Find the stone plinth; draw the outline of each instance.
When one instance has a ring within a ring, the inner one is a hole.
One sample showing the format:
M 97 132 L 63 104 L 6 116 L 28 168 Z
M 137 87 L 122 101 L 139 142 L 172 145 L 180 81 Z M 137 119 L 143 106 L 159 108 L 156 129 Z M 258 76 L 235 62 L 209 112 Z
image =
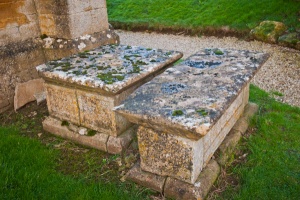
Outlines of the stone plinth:
M 38 66 L 37 69 L 40 75 L 45 81 L 48 109 L 51 117 L 58 119 L 62 122 L 66 121 L 80 127 L 84 127 L 116 138 L 115 141 L 112 137 L 108 141 L 113 152 L 116 151 L 113 144 L 125 131 L 133 125 L 124 117 L 115 113 L 112 109 L 116 106 L 138 87 L 151 79 L 172 63 L 182 57 L 181 53 L 173 51 L 118 45 L 107 45 L 88 51 L 83 52 L 69 57 L 54 61 Z M 127 140 L 125 136 L 124 140 Z
M 125 117 L 131 122 L 141 125 L 138 131 L 138 137 L 139 149 L 141 156 L 141 168 L 146 171 L 163 176 L 170 176 L 189 183 L 194 183 L 202 170 L 209 161 L 211 157 L 241 115 L 248 101 L 249 87 L 249 81 L 261 65 L 265 62 L 268 57 L 266 54 L 255 52 L 233 50 L 217 49 L 205 49 L 190 57 L 181 64 L 168 69 L 162 74 L 138 89 L 124 101 L 122 105 L 116 108 L 117 113 Z

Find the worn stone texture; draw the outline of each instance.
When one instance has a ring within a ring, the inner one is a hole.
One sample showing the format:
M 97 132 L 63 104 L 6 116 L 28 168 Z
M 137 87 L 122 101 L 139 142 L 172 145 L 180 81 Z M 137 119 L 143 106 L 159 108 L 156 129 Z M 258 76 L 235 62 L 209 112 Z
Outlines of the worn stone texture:
M 115 104 L 115 97 L 109 97 L 96 93 L 87 92 L 82 90 L 77 90 L 77 96 L 80 113 L 80 124 L 87 127 L 100 132 L 104 132 L 109 135 L 115 136 L 115 137 L 121 134 L 131 126 L 133 125 L 131 123 L 123 117 L 113 111 Z
M 208 164 L 203 170 L 197 180 L 195 184 L 192 184 L 186 183 L 177 179 L 171 178 L 167 178 L 164 189 L 164 193 L 166 197 L 174 198 L 180 200 L 201 200 L 205 199 L 205 198 L 213 184 L 217 178 L 219 173 L 220 173 L 220 168 L 218 164 L 215 160 L 211 160 Z
M 78 105 L 80 110 L 80 124 L 94 130 L 101 131 L 99 132 L 105 131 L 109 133 L 113 131 L 114 131 L 113 122 L 114 112 L 113 114 L 112 109 L 114 105 L 114 101 L 113 97 L 107 97 L 100 95 L 96 93 L 92 93 L 80 90 L 77 90 Z
M 15 88 L 18 83 L 23 83 L 33 79 L 39 78 L 38 74 L 34 68 L 36 66 L 44 62 L 44 56 L 41 51 L 42 51 L 42 47 L 40 43 L 33 39 L 29 39 L 21 42 L 13 42 L 6 45 L 0 46 L 0 84 L 1 86 L 0 91 L 4 98 L 3 102 L 7 102 L 9 103 L 8 107 L 6 104 L 6 109 L 13 108 L 14 106 L 14 94 Z
M 124 101 L 116 110 L 119 113 L 127 118 L 132 122 L 161 131 L 165 131 L 185 137 L 196 140 L 207 134 L 224 112 L 239 94 L 244 87 L 246 87 L 256 72 L 267 59 L 268 55 L 263 53 L 246 51 L 219 49 L 204 49 L 190 57 L 182 63 L 166 70 L 165 72 L 139 88 Z
M 108 153 L 115 154 L 119 154 L 123 152 L 130 144 L 132 140 L 136 134 L 137 130 L 137 125 L 133 126 L 127 130 L 122 134 L 117 137 L 114 136 L 110 136 L 107 142 L 107 149 Z
M 63 138 L 67 139 L 86 146 L 101 150 L 102 151 L 107 151 L 107 149 L 106 144 L 108 139 L 108 135 L 100 133 L 96 133 L 94 136 L 90 136 L 80 135 L 79 133 L 80 127 L 77 126 L 73 124 L 69 124 L 68 126 L 62 126 L 62 121 L 57 119 L 50 116 L 46 118 L 43 122 L 43 126 L 44 130 Z
M 141 166 L 142 170 L 146 171 L 163 176 L 171 176 L 190 183 L 194 183 L 202 169 L 204 149 L 203 148 L 203 140 L 196 141 L 185 138 L 183 138 L 173 134 L 162 132 L 157 132 L 151 129 L 140 126 L 137 133 L 138 139 L 139 153 L 140 151 Z
M 14 42 L 21 41 L 32 38 L 37 37 L 40 35 L 38 23 L 37 18 L 37 13 L 35 9 L 34 2 L 33 0 L 14 1 L 12 0 L 4 0 L 0 5 L 0 42 L 1 46 Z
M 250 35 L 253 39 L 255 39 L 270 43 L 277 43 L 278 38 L 287 30 L 287 28 L 282 22 L 272 21 L 263 21 L 258 26 L 251 30 Z
M 63 87 L 56 85 L 45 83 L 45 87 L 47 94 L 47 105 L 49 112 L 50 116 L 53 116 L 59 118 L 60 120 L 64 120 L 73 123 L 80 126 L 79 110 L 77 102 L 76 92 L 74 89 Z
M 49 0 L 43 1 L 36 1 L 37 9 L 39 16 L 39 21 L 41 33 L 52 37 L 68 39 L 73 39 L 87 34 L 91 34 L 109 29 L 106 6 L 106 1 L 87 1 L 69 0 L 61 2 L 57 2 L 56 0 Z
M 40 78 L 41 79 L 36 79 L 32 80 L 22 83 L 17 84 L 16 86 L 14 100 L 14 107 L 15 111 L 26 104 L 32 101 L 35 101 L 36 99 L 34 95 L 38 93 L 40 93 L 44 91 L 44 85 L 43 87 L 44 80 Z
M 165 183 L 166 177 L 161 176 L 141 170 L 139 163 L 138 162 L 127 172 L 126 176 L 126 180 L 132 181 L 138 184 L 151 189 L 155 191 L 157 191 L 161 193 L 163 192 L 164 185 Z

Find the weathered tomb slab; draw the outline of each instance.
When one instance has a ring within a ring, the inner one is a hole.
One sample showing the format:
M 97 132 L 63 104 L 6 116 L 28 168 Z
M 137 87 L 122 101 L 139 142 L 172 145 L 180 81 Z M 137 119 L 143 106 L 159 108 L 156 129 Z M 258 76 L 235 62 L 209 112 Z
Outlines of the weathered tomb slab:
M 139 144 L 141 156 L 141 168 L 146 171 L 158 174 L 163 176 L 167 175 L 190 183 L 194 183 L 201 170 L 208 162 L 210 158 L 241 115 L 245 106 L 248 102 L 249 82 L 255 73 L 266 60 L 269 56 L 263 53 L 237 50 L 215 49 L 204 49 L 189 58 L 181 64 L 168 69 L 162 74 L 139 88 L 124 101 L 122 105 L 116 108 L 116 111 L 125 117 L 131 122 L 142 125 L 138 132 Z M 188 151 L 186 161 L 181 160 L 182 163 L 190 161 L 190 166 L 177 164 L 177 154 L 184 154 Z M 194 156 L 193 149 L 204 149 Z M 172 142 L 175 137 L 177 142 Z M 180 142 L 177 138 L 186 142 Z M 152 136 L 148 137 L 150 131 Z M 143 132 L 143 128 L 148 131 Z M 183 165 L 183 169 L 179 167 Z
M 138 89 L 123 102 L 122 106 L 117 108 L 117 112 L 122 114 L 132 121 L 160 130 L 168 130 L 179 135 L 193 139 L 198 139 L 204 136 L 223 114 L 247 84 L 259 68 L 267 59 L 268 55 L 263 53 L 237 50 L 213 49 L 204 49 L 189 58 L 181 64 L 168 69 L 162 74 Z
M 116 137 L 120 135 L 133 125 L 122 116 L 115 113 L 112 109 L 116 106 L 138 87 L 145 82 L 150 80 L 158 73 L 183 56 L 180 52 L 146 48 L 134 46 L 116 45 L 106 45 L 95 49 L 87 51 L 58 60 L 49 62 L 37 67 L 40 76 L 46 81 L 47 101 L 50 116 L 71 122 L 78 126 L 82 126 L 109 135 Z

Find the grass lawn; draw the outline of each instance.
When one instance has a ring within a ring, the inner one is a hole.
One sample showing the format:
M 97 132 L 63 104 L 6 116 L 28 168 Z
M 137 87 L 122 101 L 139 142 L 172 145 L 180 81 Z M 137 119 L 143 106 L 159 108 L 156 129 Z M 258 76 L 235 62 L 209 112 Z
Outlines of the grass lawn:
M 243 137 L 243 141 L 239 147 L 239 156 L 236 156 L 236 160 L 233 165 L 227 168 L 225 172 L 235 179 L 234 184 L 230 184 L 220 196 L 215 196 L 216 199 L 299 199 L 300 195 L 300 108 L 290 106 L 276 101 L 265 92 L 256 87 L 251 86 L 250 93 L 250 101 L 257 103 L 260 107 L 259 112 L 253 119 L 247 135 Z M 224 180 L 219 182 L 219 187 L 224 184 Z
M 150 194 L 146 190 L 142 190 L 133 184 L 123 183 L 109 183 L 90 181 L 85 178 L 76 178 L 63 174 L 56 170 L 59 151 L 55 149 L 44 146 L 36 139 L 32 139 L 27 137 L 21 136 L 19 131 L 15 127 L 6 128 L 0 127 L 0 134 L 0 199 L 4 200 L 17 199 L 55 199 L 59 200 L 68 199 L 101 199 L 105 200 L 126 199 L 145 199 L 146 194 Z
M 149 199 L 154 193 L 133 184 L 119 181 L 118 169 L 108 164 L 114 160 L 116 156 L 105 154 L 95 150 L 84 149 L 75 154 L 65 154 L 70 148 L 59 148 L 64 142 L 51 136 L 37 136 L 41 128 L 40 117 L 37 113 L 36 118 L 32 117 L 27 121 L 28 112 L 23 115 L 19 113 L 9 114 L 5 113 L 0 115 L 1 122 L 0 129 L 0 199 L 131 199 Z M 265 92 L 251 85 L 250 100 L 260 105 L 259 113 L 253 118 L 249 133 L 243 137 L 239 150 L 243 161 L 236 157 L 237 162 L 225 170 L 235 178 L 237 184 L 228 184 L 224 192 L 211 196 L 211 199 L 299 199 L 300 181 L 300 109 L 276 101 Z M 110 168 L 114 171 L 103 179 L 102 175 L 108 172 Z M 222 187 L 222 181 L 219 180 L 215 187 Z M 76 150 L 80 148 L 73 145 L 71 149 Z M 33 124 L 37 129 L 33 129 Z
M 295 0 L 182 0 L 178 1 L 170 0 L 165 1 L 159 0 L 107 0 L 109 20 L 113 25 L 119 24 L 128 26 L 129 27 L 137 27 L 142 26 L 150 28 L 159 29 L 166 27 L 175 29 L 179 28 L 196 30 L 198 28 L 212 27 L 219 28 L 223 26 L 227 26 L 236 30 L 250 30 L 264 20 L 272 20 L 284 22 L 290 29 L 300 28 L 299 17 L 300 19 L 300 2 Z

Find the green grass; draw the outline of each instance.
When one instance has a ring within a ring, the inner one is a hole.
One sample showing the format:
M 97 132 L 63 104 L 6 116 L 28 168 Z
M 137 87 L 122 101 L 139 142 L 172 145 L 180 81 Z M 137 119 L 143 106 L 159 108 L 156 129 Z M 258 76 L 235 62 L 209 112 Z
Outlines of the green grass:
M 0 127 L 0 195 L 0 199 L 56 199 L 60 200 L 67 199 L 101 199 L 105 200 L 126 199 L 144 199 L 147 192 L 141 191 L 134 184 L 116 183 L 101 183 L 90 182 L 84 179 L 75 178 L 65 175 L 63 175 L 55 170 L 59 151 L 44 146 L 37 140 L 22 136 L 16 128 L 6 128 Z
M 216 28 L 226 26 L 238 30 L 247 30 L 252 28 L 259 24 L 259 22 L 266 20 L 272 20 L 284 22 L 289 28 L 300 28 L 300 24 L 298 20 L 299 16 L 300 5 L 299 1 L 293 0 L 183 0 L 179 1 L 169 0 L 165 1 L 159 0 L 107 0 L 108 12 L 110 22 L 128 24 L 133 26 L 144 25 L 152 27 L 162 28 L 160 27 L 183 28 L 192 29 L 198 27 L 214 27 Z
M 251 85 L 250 96 L 250 101 L 257 103 L 260 107 L 259 112 L 252 121 L 252 127 L 257 130 L 245 140 L 245 144 L 241 148 L 248 153 L 247 162 L 238 165 L 230 169 L 230 173 L 234 173 L 238 178 L 239 183 L 237 188 L 229 187 L 225 193 L 219 198 L 226 199 L 299 199 L 300 191 L 300 109 L 276 101 L 269 96 L 269 94 Z

